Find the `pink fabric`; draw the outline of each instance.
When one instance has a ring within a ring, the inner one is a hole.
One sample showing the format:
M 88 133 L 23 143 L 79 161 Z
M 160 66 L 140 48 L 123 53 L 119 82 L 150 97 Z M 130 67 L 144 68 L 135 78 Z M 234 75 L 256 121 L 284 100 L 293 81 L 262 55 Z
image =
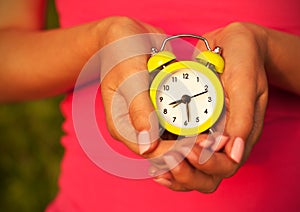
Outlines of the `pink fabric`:
M 171 191 L 155 183 L 151 179 L 143 180 L 130 180 L 111 175 L 97 167 L 85 154 L 78 143 L 72 121 L 72 94 L 68 95 L 62 103 L 62 111 L 66 119 L 63 128 L 66 133 L 61 142 L 65 148 L 65 153 L 61 168 L 61 175 L 59 181 L 60 190 L 55 200 L 48 206 L 47 211 L 232 211 L 296 211 L 300 209 L 300 204 L 296 196 L 300 188 L 298 181 L 300 174 L 300 165 L 298 155 L 298 151 L 300 147 L 300 97 L 271 87 L 270 98 L 265 121 L 265 127 L 261 139 L 254 148 L 247 163 L 232 178 L 224 180 L 217 191 L 212 194 L 204 194 L 196 192 L 190 192 L 184 193 Z M 114 15 L 124 15 L 136 18 L 162 28 L 169 34 L 184 33 L 202 34 L 235 21 L 250 21 L 270 27 L 300 35 L 300 16 L 298 4 L 296 0 L 283 1 L 260 0 L 244 1 L 237 0 L 209 1 L 181 1 L 177 0 L 169 1 L 154 0 L 150 1 L 133 0 L 121 1 L 116 1 L 76 0 L 57 0 L 57 5 L 62 27 L 68 27 Z M 105 125 L 103 107 L 99 91 L 96 106 L 96 113 L 99 126 L 107 139 L 120 151 L 126 151 L 122 145 L 110 138 Z M 91 88 L 87 87 L 80 91 L 83 97 Z

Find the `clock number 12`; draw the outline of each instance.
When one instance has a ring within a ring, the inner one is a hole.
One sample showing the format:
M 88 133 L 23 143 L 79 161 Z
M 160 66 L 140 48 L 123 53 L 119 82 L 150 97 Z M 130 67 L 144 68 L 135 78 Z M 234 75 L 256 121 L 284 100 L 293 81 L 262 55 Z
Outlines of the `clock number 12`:
M 183 79 L 189 79 L 189 74 L 187 73 L 183 73 Z

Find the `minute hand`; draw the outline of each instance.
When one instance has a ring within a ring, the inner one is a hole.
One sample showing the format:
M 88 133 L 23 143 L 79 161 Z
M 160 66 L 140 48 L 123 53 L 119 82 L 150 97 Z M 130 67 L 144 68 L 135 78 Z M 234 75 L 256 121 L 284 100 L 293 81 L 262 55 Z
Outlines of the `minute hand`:
M 207 89 L 206 91 L 196 94 L 190 97 L 193 98 L 199 96 L 208 92 Z

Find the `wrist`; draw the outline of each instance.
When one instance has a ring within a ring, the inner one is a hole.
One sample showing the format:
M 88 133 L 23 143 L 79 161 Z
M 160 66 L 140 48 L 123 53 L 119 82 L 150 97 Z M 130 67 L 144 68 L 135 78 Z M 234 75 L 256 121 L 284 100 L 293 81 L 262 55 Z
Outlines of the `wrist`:
M 256 24 L 250 23 L 243 23 L 246 28 L 252 33 L 257 44 L 259 54 L 263 60 L 265 67 L 266 67 L 269 61 L 269 37 L 267 28 L 264 27 Z

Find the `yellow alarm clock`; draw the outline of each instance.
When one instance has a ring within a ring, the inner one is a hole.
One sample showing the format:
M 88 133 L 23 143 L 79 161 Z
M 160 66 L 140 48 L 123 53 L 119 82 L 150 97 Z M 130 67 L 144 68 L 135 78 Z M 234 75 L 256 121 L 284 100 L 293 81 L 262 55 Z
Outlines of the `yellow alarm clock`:
M 222 84 L 219 78 L 219 74 L 223 72 L 224 66 L 224 61 L 221 55 L 221 47 L 216 47 L 213 51 L 210 47 L 207 40 L 203 37 L 189 34 L 183 34 L 168 37 L 164 40 L 160 49 L 152 48 L 152 55 L 148 61 L 148 69 L 151 74 L 155 75 L 150 86 L 150 97 L 156 111 L 161 126 L 168 131 L 179 136 L 191 136 L 199 134 L 213 127 L 221 115 L 224 107 L 224 93 Z M 176 61 L 176 57 L 172 52 L 164 50 L 166 43 L 170 40 L 182 37 L 190 37 L 202 40 L 206 44 L 207 51 L 202 52 L 196 56 L 195 60 Z

